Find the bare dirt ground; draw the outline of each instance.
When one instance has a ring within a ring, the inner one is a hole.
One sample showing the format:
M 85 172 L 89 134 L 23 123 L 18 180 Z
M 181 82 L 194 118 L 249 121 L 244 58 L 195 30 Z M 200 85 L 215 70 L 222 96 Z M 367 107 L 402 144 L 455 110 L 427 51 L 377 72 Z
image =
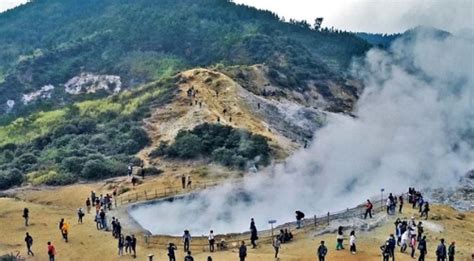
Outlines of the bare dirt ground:
M 117 257 L 117 244 L 109 232 L 97 231 L 91 213 L 84 216 L 84 224 L 77 224 L 76 209 L 84 205 L 85 199 L 92 190 L 105 194 L 111 192 L 110 188 L 117 185 L 131 189 L 126 194 L 140 193 L 150 189 L 163 189 L 170 185 L 169 179 L 174 180 L 172 184 L 177 190 L 180 185 L 177 179 L 181 172 L 190 171 L 185 168 L 176 170 L 176 173 L 167 173 L 158 177 L 147 177 L 143 183 L 132 188 L 127 178 L 118 178 L 111 181 L 67 186 L 58 188 L 28 188 L 20 190 L 15 194 L 16 198 L 0 198 L 0 253 L 20 252 L 22 256 L 26 256 L 26 250 L 23 239 L 27 231 L 34 237 L 33 251 L 37 255 L 26 260 L 47 260 L 46 242 L 51 240 L 57 249 L 57 260 L 133 260 L 131 256 Z M 279 260 L 316 260 L 315 252 L 320 240 L 326 240 L 329 250 L 328 260 L 366 261 L 381 260 L 379 247 L 394 229 L 393 221 L 397 217 L 390 217 L 387 222 L 372 231 L 362 232 L 357 231 L 358 239 L 358 251 L 356 255 L 350 254 L 348 250 L 335 251 L 335 234 L 326 234 L 315 236 L 315 228 L 309 227 L 295 233 L 295 240 L 287 244 L 283 244 Z M 428 239 L 428 260 L 435 260 L 434 251 L 439 239 L 444 237 L 449 242 L 455 240 L 457 244 L 457 260 L 471 260 L 470 256 L 474 251 L 474 212 L 461 213 L 447 206 L 433 206 L 430 220 L 424 225 Z M 125 233 L 135 233 L 138 238 L 137 260 L 147 260 L 147 254 L 155 254 L 155 260 L 168 260 L 164 249 L 168 242 L 178 243 L 177 260 L 184 260 L 180 239 L 167 237 L 157 237 L 149 240 L 150 244 L 146 245 L 142 230 L 125 227 Z M 195 260 L 205 260 L 210 255 L 216 260 L 238 260 L 237 248 L 210 254 L 205 247 L 205 239 L 195 238 L 192 243 L 192 249 Z M 257 249 L 249 249 L 248 261 L 275 260 L 270 242 L 263 240 Z M 71 224 L 70 243 L 63 242 L 57 224 L 62 217 Z M 30 226 L 25 228 L 22 216 L 23 207 L 28 207 L 30 211 Z M 419 216 L 408 207 L 405 214 L 396 216 L 403 217 Z M 397 260 L 412 260 L 409 255 L 397 253 Z M 205 182 L 215 177 L 196 177 L 196 182 Z M 248 236 L 237 236 L 232 239 L 246 239 Z M 348 248 L 346 240 L 345 245 Z

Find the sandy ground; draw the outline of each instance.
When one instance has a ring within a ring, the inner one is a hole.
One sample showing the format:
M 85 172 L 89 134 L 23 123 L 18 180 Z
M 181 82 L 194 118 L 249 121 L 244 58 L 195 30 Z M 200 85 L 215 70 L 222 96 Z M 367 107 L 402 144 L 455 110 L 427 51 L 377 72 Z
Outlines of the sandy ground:
M 8 253 L 19 250 L 22 256 L 26 256 L 26 250 L 23 239 L 26 232 L 30 233 L 34 238 L 33 250 L 36 256 L 27 260 L 47 260 L 46 242 L 51 240 L 56 247 L 58 255 L 56 260 L 132 260 L 131 256 L 117 257 L 117 244 L 109 232 L 98 231 L 93 220 L 93 216 L 88 214 L 84 218 L 84 224 L 77 224 L 76 212 L 77 208 L 83 206 L 85 199 L 92 189 L 104 194 L 110 192 L 110 183 L 130 187 L 126 178 L 120 178 L 112 181 L 89 184 L 72 185 L 58 188 L 24 189 L 17 193 L 15 198 L 0 198 L 0 253 Z M 325 240 L 329 248 L 329 255 L 327 260 L 343 260 L 347 261 L 358 260 L 364 261 L 381 260 L 380 252 L 378 247 L 384 242 L 388 234 L 393 233 L 393 222 L 396 217 L 390 217 L 389 221 L 380 227 L 368 232 L 358 232 L 358 254 L 352 255 L 347 250 L 335 251 L 335 235 L 327 234 L 320 236 L 314 236 L 316 232 L 314 228 L 308 228 L 295 234 L 295 240 L 287 244 L 283 244 L 279 260 L 315 260 L 315 254 L 316 248 L 321 240 Z M 432 217 L 425 226 L 429 241 L 429 254 L 427 260 L 435 260 L 434 253 L 435 246 L 440 238 L 445 238 L 449 241 L 455 240 L 457 244 L 457 260 L 471 260 L 470 256 L 474 251 L 474 212 L 460 213 L 447 206 L 433 206 Z M 177 242 L 179 248 L 177 260 L 183 260 L 183 254 L 179 239 L 166 237 L 161 237 L 150 239 L 150 244 L 146 246 L 142 231 L 125 227 L 125 233 L 135 233 L 138 238 L 137 260 L 147 260 L 147 254 L 155 254 L 155 260 L 168 260 L 165 251 L 165 247 L 168 242 Z M 174 179 L 174 174 L 169 174 L 158 177 L 146 178 L 145 182 L 126 193 L 139 193 L 146 189 L 155 188 L 160 189 L 169 185 L 169 175 Z M 273 256 L 273 249 L 269 242 L 260 242 L 258 249 L 249 249 L 248 260 L 275 260 Z M 210 254 L 205 247 L 205 239 L 194 239 L 192 249 L 195 260 L 205 260 Z M 62 217 L 71 224 L 70 243 L 62 242 L 57 224 Z M 238 260 L 238 255 L 235 248 L 227 251 L 212 253 L 213 260 Z M 30 210 L 30 226 L 25 228 L 21 210 L 27 206 Z M 409 255 L 397 253 L 397 260 L 412 260 Z M 415 215 L 411 209 L 407 209 L 407 213 L 399 217 Z M 236 239 L 247 239 L 236 235 Z M 206 180 L 197 178 L 201 183 Z

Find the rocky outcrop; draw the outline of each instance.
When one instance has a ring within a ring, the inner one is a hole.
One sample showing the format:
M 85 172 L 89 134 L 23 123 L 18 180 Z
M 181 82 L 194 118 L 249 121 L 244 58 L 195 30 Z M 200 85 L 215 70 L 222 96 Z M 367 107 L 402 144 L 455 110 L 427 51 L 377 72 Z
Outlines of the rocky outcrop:
M 11 111 L 14 107 L 15 105 L 15 101 L 13 100 L 9 100 L 6 102 L 7 108 L 6 112 L 7 110 L 7 112 Z
M 79 75 L 74 77 L 64 84 L 65 88 L 65 92 L 72 95 L 76 95 L 86 93 L 94 93 L 100 90 L 105 90 L 110 92 L 117 93 L 121 91 L 122 85 L 120 76 L 110 75 L 98 75 L 90 73 L 82 73 Z
M 459 185 L 453 188 L 443 188 L 433 189 L 427 192 L 430 198 L 437 203 L 450 205 L 456 209 L 466 211 L 470 211 L 474 210 L 474 170 L 471 170 L 460 180 Z
M 23 104 L 26 105 L 39 99 L 46 99 L 51 98 L 51 95 L 53 91 L 55 88 L 53 85 L 49 84 L 42 87 L 38 90 L 27 94 L 23 94 L 22 99 Z

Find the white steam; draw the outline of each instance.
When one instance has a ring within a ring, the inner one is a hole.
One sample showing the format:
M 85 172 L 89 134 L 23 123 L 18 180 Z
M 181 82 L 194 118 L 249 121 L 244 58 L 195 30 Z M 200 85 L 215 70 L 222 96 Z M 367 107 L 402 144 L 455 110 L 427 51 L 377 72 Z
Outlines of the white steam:
M 151 206 L 145 206 L 132 211 L 131 215 L 145 228 L 156 234 L 180 235 L 184 229 L 189 229 L 193 235 L 201 235 L 212 229 L 218 234 L 247 231 L 250 219 L 254 216 L 258 229 L 268 229 L 267 221 L 274 218 L 280 223 L 294 220 L 294 210 L 302 210 L 308 216 L 346 208 L 362 202 L 367 198 L 378 194 L 381 188 L 395 192 L 406 191 L 409 186 L 424 187 L 442 187 L 455 185 L 461 176 L 474 167 L 474 86 L 473 76 L 474 46 L 473 41 L 450 36 L 444 38 L 427 31 L 419 32 L 409 40 L 402 40 L 394 44 L 389 51 L 371 49 L 363 61 L 354 67 L 354 72 L 365 82 L 365 89 L 355 111 L 356 118 L 339 115 L 330 115 L 328 124 L 316 132 L 311 147 L 297 152 L 287 160 L 286 164 L 278 165 L 256 174 L 249 174 L 239 186 L 229 184 L 201 193 L 193 200 L 185 200 Z

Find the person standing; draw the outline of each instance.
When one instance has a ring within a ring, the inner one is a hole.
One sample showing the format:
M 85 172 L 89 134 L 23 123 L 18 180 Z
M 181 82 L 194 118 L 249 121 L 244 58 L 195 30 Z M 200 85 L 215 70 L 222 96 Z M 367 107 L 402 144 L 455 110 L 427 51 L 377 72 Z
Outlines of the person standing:
M 62 230 L 64 222 L 64 218 L 61 218 L 60 222 L 59 223 L 59 229 L 61 233 L 62 236 Z
M 91 202 L 89 198 L 87 198 L 85 203 L 86 205 L 87 213 L 90 213 L 91 207 Z
M 137 241 L 135 236 L 133 234 L 131 237 L 130 247 L 131 245 L 131 250 L 133 253 L 133 257 L 136 258 L 136 245 Z
M 121 235 L 121 229 L 122 229 L 120 221 L 117 219 L 116 220 L 116 234 L 117 236 Z
M 97 230 L 103 229 L 102 228 L 102 223 L 100 218 L 100 214 L 98 213 L 96 213 L 95 218 L 96 226 Z
M 183 174 L 182 173 L 181 180 L 182 184 L 182 188 L 185 189 L 186 187 L 186 176 Z
M 275 237 L 273 241 L 273 246 L 275 250 L 275 258 L 279 258 L 278 257 L 279 250 L 281 246 L 281 242 L 279 238 L 277 237 Z
M 54 261 L 55 259 L 56 251 L 54 246 L 51 242 L 47 242 L 48 247 L 47 248 L 48 255 L 49 257 L 49 261 Z
M 83 218 L 85 214 L 82 209 L 83 208 L 79 208 L 77 213 L 78 217 L 78 223 L 82 224 L 83 222 Z
M 423 235 L 424 231 L 423 225 L 421 221 L 420 221 L 417 226 L 416 228 L 417 230 L 417 240 L 420 241 Z
M 400 203 L 399 208 L 399 212 L 401 215 L 402 211 L 404 202 L 403 194 L 399 196 L 399 205 Z
M 173 243 L 169 243 L 168 249 L 167 247 L 168 253 L 169 261 L 176 261 L 175 250 L 176 252 L 177 248 Z
M 69 225 L 68 223 L 64 221 L 62 226 L 62 230 L 61 228 L 63 238 L 67 244 L 68 241 L 68 235 L 69 229 Z
M 192 176 L 188 175 L 187 180 L 187 188 L 190 189 L 192 185 L 192 182 L 191 177 Z
M 455 251 L 455 242 L 453 241 L 450 245 L 448 249 L 448 261 L 454 261 Z
M 319 261 L 325 261 L 325 258 L 328 252 L 328 250 L 326 246 L 325 245 L 325 241 L 321 241 L 320 244 L 320 245 L 317 250 L 317 254 L 319 259 Z
M 390 253 L 389 241 L 387 240 L 384 245 L 383 244 L 380 248 L 382 252 L 383 261 L 389 261 Z
M 424 216 L 425 216 L 425 220 L 429 219 L 428 218 L 428 214 L 430 210 L 429 205 L 428 201 L 427 203 L 426 201 L 423 206 L 423 211 L 422 209 L 420 218 Z
M 107 226 L 106 218 L 106 214 L 103 208 L 101 208 L 99 214 L 101 226 L 102 229 L 106 230 Z
M 91 191 L 91 197 L 90 197 L 92 202 L 92 206 L 95 206 L 96 199 L 96 195 L 95 191 Z
M 130 235 L 127 235 L 125 238 L 125 253 L 129 254 L 130 252 L 131 254 L 131 243 L 132 239 Z
M 125 239 L 123 235 L 121 234 L 118 239 L 118 254 L 119 256 L 123 256 L 123 251 L 125 244 Z
M 352 254 L 356 254 L 356 239 L 355 232 L 353 229 L 350 233 L 350 240 L 349 238 L 350 244 L 350 250 Z
M 209 236 L 208 235 L 209 246 L 210 252 L 214 252 L 214 247 L 215 241 L 214 237 L 213 230 L 211 230 Z
M 343 244 L 344 237 L 343 233 L 343 229 L 342 226 L 339 226 L 336 238 L 336 250 L 340 250 L 344 249 Z
M 245 259 L 247 255 L 247 248 L 244 241 L 243 242 L 242 240 L 241 245 L 239 248 L 239 255 L 240 261 L 245 261 Z
M 445 244 L 445 240 L 442 238 L 440 241 L 440 243 L 437 248 L 435 254 L 436 252 L 437 260 L 438 261 L 446 261 L 447 253 L 446 247 Z
M 411 251 L 411 255 L 409 255 L 413 258 L 415 258 L 415 252 L 417 248 L 417 244 L 416 235 L 411 235 L 410 243 Z
M 29 218 L 29 210 L 28 208 L 24 208 L 23 213 L 23 217 L 25 221 L 25 226 L 26 226 L 30 225 L 28 224 Z
M 389 198 L 387 198 L 386 205 L 386 211 L 387 215 L 391 215 L 392 213 L 391 214 L 391 209 L 393 201 Z
M 391 258 L 392 256 L 392 261 L 395 261 L 395 252 L 396 242 L 395 238 L 393 234 L 390 234 L 390 236 L 388 240 L 388 245 L 390 256 Z
M 27 250 L 27 254 L 33 256 L 34 256 L 34 254 L 31 249 L 33 243 L 33 239 L 29 234 L 27 231 L 26 236 L 24 240 L 26 244 Z
M 190 249 L 190 243 L 192 239 L 192 238 L 189 231 L 187 230 L 185 230 L 183 235 L 182 237 L 184 245 L 184 251 L 185 253 L 189 251 Z
M 427 249 L 426 236 L 423 236 L 423 237 L 420 241 L 418 245 L 418 249 L 420 253 L 420 255 L 418 261 L 425 261 L 425 257 L 427 253 Z
M 258 234 L 256 226 L 253 218 L 251 218 L 250 228 L 251 234 L 250 241 L 251 239 L 252 248 L 256 248 L 256 246 L 257 246 L 255 241 L 258 240 Z
M 401 237 L 401 247 L 400 251 L 403 253 L 405 252 L 408 246 L 409 240 L 409 231 L 407 230 L 405 231 L 404 231 Z
M 131 177 L 133 173 L 133 167 L 131 163 L 129 163 L 127 167 L 127 173 L 129 177 Z
M 369 199 L 367 199 L 367 202 L 365 208 L 366 206 L 366 210 L 364 215 L 364 219 L 368 218 L 367 217 L 368 214 L 371 219 L 372 217 L 372 213 L 373 205 Z

